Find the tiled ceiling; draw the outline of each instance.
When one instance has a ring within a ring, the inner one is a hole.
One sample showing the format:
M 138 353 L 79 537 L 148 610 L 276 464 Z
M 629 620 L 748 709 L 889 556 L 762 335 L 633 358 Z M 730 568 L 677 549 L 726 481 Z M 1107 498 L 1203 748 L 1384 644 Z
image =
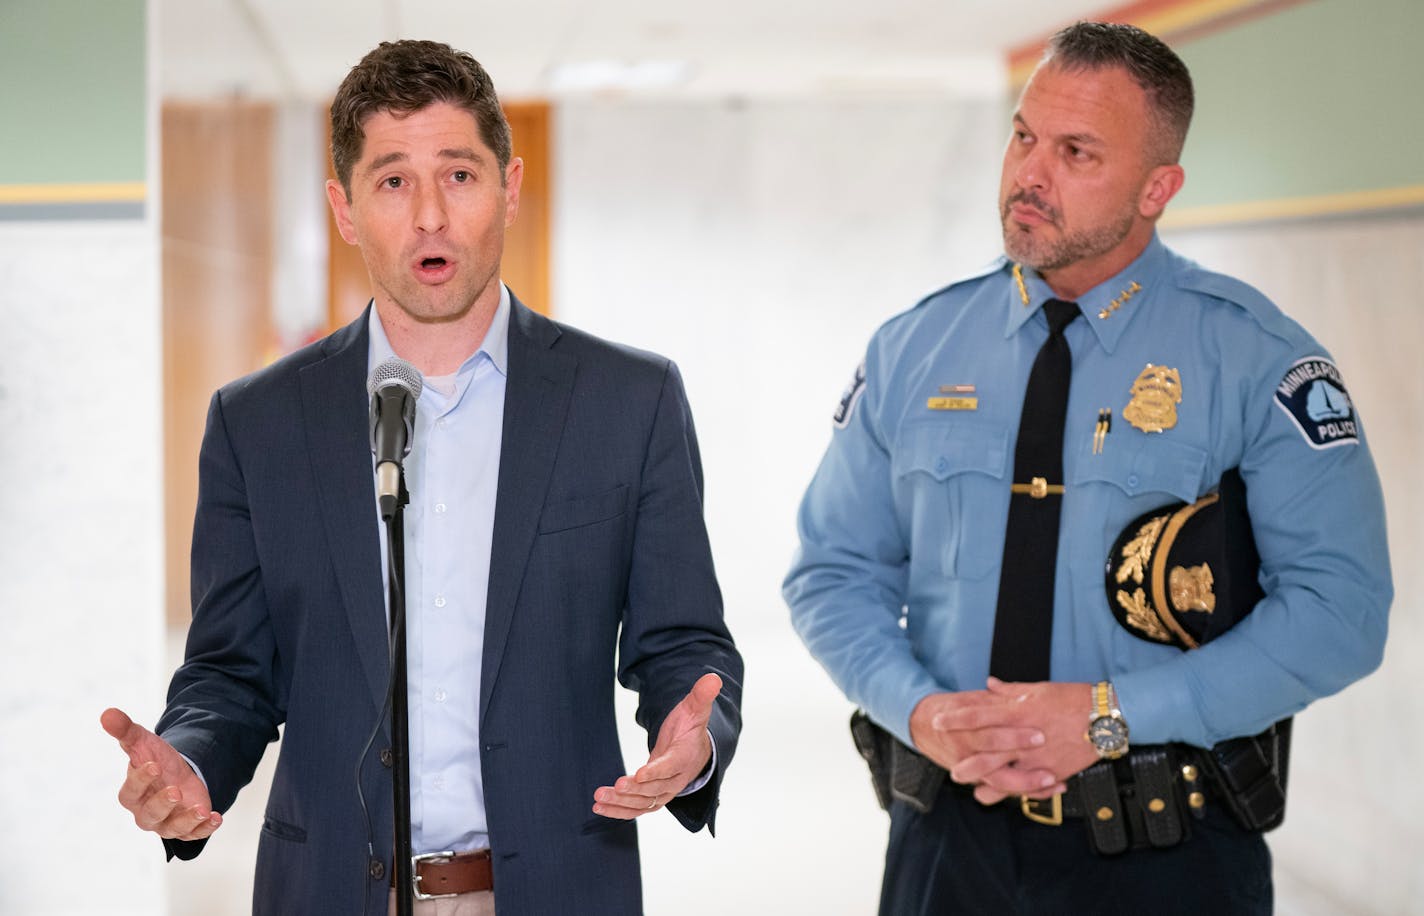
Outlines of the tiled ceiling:
M 448 0 L 156 0 L 161 89 L 170 99 L 236 95 L 272 99 L 324 99 L 362 54 L 381 40 L 397 37 L 437 38 L 470 52 L 489 69 L 503 98 L 554 97 L 579 92 L 740 97 L 837 93 L 982 95 L 1004 91 L 1004 51 L 1047 34 L 1057 27 L 1112 6 L 1100 0 L 900 0 L 722 0 L 718 4 L 639 0 L 524 0 L 489 3 Z

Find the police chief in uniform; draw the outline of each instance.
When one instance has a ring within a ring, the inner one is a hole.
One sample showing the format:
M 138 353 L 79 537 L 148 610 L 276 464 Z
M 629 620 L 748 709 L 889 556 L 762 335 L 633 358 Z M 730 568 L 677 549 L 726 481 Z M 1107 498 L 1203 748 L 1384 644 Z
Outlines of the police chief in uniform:
M 890 831 L 881 913 L 1271 912 L 1271 861 L 1260 829 L 1280 823 L 1285 747 L 1250 738 L 1375 669 L 1382 657 L 1391 592 L 1381 487 L 1339 369 L 1318 342 L 1252 287 L 1179 257 L 1159 241 L 1154 225 L 1185 179 L 1179 160 L 1194 101 L 1183 62 L 1159 40 L 1130 26 L 1080 23 L 1057 33 L 1018 101 L 1003 162 L 1000 198 L 1005 257 L 984 272 L 938 291 L 878 330 L 835 415 L 835 432 L 799 512 L 800 549 L 783 588 L 798 633 L 838 685 L 895 747 Z M 1175 521 L 1221 496 L 1234 478 L 1245 547 L 1218 533 L 1216 565 L 1168 559 L 1167 536 L 1187 534 Z M 1253 787 L 1240 785 L 1228 752 L 1243 742 L 1267 771 L 1276 807 L 1252 821 Z M 1235 624 L 1209 639 L 1167 639 L 1216 614 Z

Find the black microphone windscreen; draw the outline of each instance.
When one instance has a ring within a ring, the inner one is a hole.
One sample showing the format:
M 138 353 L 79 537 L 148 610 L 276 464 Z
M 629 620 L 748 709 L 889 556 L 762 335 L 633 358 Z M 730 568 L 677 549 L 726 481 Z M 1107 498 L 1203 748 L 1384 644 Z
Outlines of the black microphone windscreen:
M 391 356 L 381 362 L 372 371 L 367 384 L 368 395 L 373 395 L 379 390 L 394 384 L 405 388 L 410 392 L 413 399 L 418 399 L 423 389 L 423 377 L 419 370 L 408 362 L 398 357 Z

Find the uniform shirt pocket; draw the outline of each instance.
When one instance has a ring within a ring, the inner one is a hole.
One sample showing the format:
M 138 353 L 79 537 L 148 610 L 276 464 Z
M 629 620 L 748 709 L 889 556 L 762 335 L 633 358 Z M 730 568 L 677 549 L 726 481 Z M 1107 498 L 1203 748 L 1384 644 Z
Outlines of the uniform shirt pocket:
M 1103 570 L 1110 547 L 1126 526 L 1144 513 L 1177 502 L 1194 502 L 1202 493 L 1209 460 L 1208 451 L 1193 445 L 1152 435 L 1118 437 L 1114 431 L 1101 454 L 1094 455 L 1085 448 L 1076 457 L 1077 472 L 1072 482 L 1073 520 L 1070 524 L 1073 574 L 1084 595 L 1090 598 L 1095 606 L 1108 600 L 1103 587 Z
M 1158 494 L 1158 501 L 1143 506 L 1142 513 L 1170 501 L 1169 497 L 1186 502 L 1193 502 L 1200 496 L 1208 456 L 1205 450 L 1189 444 L 1167 439 L 1150 439 L 1143 437 L 1130 444 L 1119 441 L 1110 442 L 1100 455 L 1081 454 L 1078 459 L 1079 483 L 1106 483 L 1129 498 Z
M 902 430 L 892 464 L 900 518 L 908 520 L 911 563 L 950 578 L 980 578 L 998 564 L 1003 545 L 983 536 L 986 527 L 1002 526 L 1006 503 L 1004 480 L 1008 456 L 1008 432 L 1000 425 L 964 421 L 916 423 Z

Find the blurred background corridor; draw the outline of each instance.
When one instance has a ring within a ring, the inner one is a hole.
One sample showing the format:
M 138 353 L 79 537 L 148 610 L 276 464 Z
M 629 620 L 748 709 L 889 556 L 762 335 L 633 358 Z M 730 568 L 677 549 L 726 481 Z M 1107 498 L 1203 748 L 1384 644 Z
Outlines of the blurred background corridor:
M 1160 229 L 1178 251 L 1257 286 L 1325 343 L 1350 382 L 1385 489 L 1396 592 L 1389 645 L 1380 671 L 1297 718 L 1286 824 L 1271 837 L 1280 914 L 1423 914 L 1424 698 L 1413 675 L 1424 663 L 1424 501 L 1416 471 L 1424 446 L 1424 116 L 1423 2 L 1404 0 L 980 0 L 642 2 L 378 0 L 0 0 L 0 471 L 7 523 L 0 535 L 0 719 L 5 737 L 0 800 L 0 914 L 223 916 L 248 912 L 256 843 L 274 751 L 198 861 L 170 864 L 113 800 L 125 762 L 97 721 L 111 704 L 152 725 L 183 646 L 198 443 L 212 390 L 354 319 L 370 295 L 358 253 L 337 236 L 326 206 L 326 107 L 340 77 L 381 39 L 429 37 L 471 52 L 492 73 L 527 167 L 522 211 L 506 251 L 504 279 L 524 301 L 561 321 L 673 358 L 682 369 L 702 445 L 708 522 L 730 626 L 748 662 L 744 734 L 724 790 L 715 841 L 659 816 L 640 823 L 647 912 L 656 916 L 874 913 L 887 829 L 845 725 L 851 708 L 793 635 L 778 589 L 795 546 L 794 510 L 830 435 L 830 416 L 875 327 L 999 254 L 998 171 L 1014 97 L 1050 33 L 1079 17 L 1129 20 L 1165 38 L 1193 69 L 1198 108 L 1183 160 L 1188 180 Z M 645 745 L 624 691 L 625 759 L 638 761 Z

